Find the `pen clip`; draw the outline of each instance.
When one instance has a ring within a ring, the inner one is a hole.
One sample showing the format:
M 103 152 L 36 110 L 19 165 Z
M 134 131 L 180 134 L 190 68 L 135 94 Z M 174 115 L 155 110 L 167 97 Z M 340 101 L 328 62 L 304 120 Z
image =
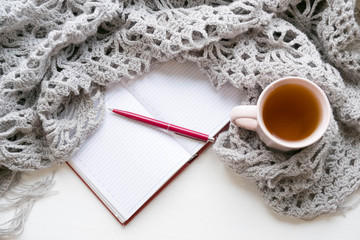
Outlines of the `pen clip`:
M 171 133 L 184 137 L 190 139 L 188 138 L 193 139 L 199 141 L 207 142 L 211 142 L 211 143 L 215 141 L 215 139 L 211 137 L 208 137 L 207 141 L 204 141 L 200 139 L 186 135 L 179 133 L 175 132 L 171 132 Z M 168 132 L 170 132 L 169 130 Z

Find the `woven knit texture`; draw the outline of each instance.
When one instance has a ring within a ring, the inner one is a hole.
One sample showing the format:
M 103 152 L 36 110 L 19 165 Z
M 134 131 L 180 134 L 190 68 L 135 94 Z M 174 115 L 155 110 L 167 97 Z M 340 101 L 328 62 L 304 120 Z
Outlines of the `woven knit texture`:
M 149 71 L 151 63 L 173 60 L 195 62 L 209 77 L 209 83 L 218 88 L 228 82 L 246 93 L 245 101 L 238 104 L 255 104 L 260 93 L 272 81 L 285 76 L 298 76 L 307 78 L 320 86 L 326 93 L 333 110 L 331 124 L 324 137 L 318 142 L 304 149 L 290 153 L 275 152 L 264 145 L 255 133 L 230 125 L 229 129 L 218 137 L 214 149 L 224 163 L 237 173 L 255 182 L 262 193 L 266 204 L 281 214 L 302 218 L 312 218 L 324 213 L 334 213 L 350 194 L 356 190 L 360 183 L 360 148 L 359 144 L 360 120 L 360 39 L 359 16 L 353 0 L 242 0 L 238 1 L 220 0 L 119 1 L 51 0 L 28 0 L 14 1 L 0 0 L 0 197 L 10 191 L 19 172 L 44 168 L 66 161 L 103 120 L 105 86 L 112 82 L 126 81 Z

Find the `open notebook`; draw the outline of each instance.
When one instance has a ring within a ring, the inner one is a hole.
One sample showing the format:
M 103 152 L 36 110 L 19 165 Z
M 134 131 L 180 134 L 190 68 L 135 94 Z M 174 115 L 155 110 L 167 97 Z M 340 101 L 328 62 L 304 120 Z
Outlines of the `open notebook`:
M 69 162 L 71 166 L 121 223 L 125 223 L 157 192 L 204 147 L 206 143 L 170 133 L 164 130 L 135 121 L 107 111 L 104 121 L 94 134 L 87 139 L 82 147 Z M 229 86 L 223 86 L 220 90 L 216 90 L 210 83 L 207 76 L 193 63 L 180 63 L 172 61 L 154 66 L 149 73 L 137 79 L 121 84 L 115 84 L 108 87 L 106 91 L 105 104 L 109 107 L 128 111 L 151 117 L 214 136 L 228 123 L 230 109 L 240 103 L 242 94 L 239 90 Z

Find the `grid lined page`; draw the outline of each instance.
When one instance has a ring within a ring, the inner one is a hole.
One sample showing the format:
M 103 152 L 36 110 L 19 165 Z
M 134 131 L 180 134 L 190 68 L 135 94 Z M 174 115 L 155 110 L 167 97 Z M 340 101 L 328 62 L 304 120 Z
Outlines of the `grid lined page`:
M 80 175 L 117 217 L 122 222 L 126 221 L 130 217 L 172 176 L 192 157 L 173 137 L 162 130 L 154 127 L 149 126 L 107 111 L 104 122 L 94 134 L 88 138 L 82 147 L 72 159 L 69 163 Z M 124 87 L 113 85 L 107 90 L 106 97 L 106 103 L 107 107 L 112 107 L 135 112 L 143 115 L 150 116 L 149 114 Z
M 216 90 L 211 84 L 208 77 L 202 72 L 196 64 L 190 62 L 180 63 L 174 61 L 170 61 L 162 64 L 159 64 L 152 68 L 150 72 L 141 78 L 130 81 L 126 85 L 129 90 L 147 109 L 151 114 L 160 120 L 214 136 L 217 133 L 229 122 L 229 115 L 231 108 L 241 103 L 244 95 L 241 91 L 228 84 L 223 86 L 220 90 Z M 174 136 L 191 154 L 195 154 L 205 143 L 180 136 Z

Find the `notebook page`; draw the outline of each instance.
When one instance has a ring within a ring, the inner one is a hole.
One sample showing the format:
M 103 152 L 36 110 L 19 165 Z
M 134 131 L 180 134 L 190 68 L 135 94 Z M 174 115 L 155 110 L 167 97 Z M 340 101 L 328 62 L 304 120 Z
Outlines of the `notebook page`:
M 88 138 L 81 148 L 75 155 L 70 163 L 110 209 L 118 218 L 122 222 L 126 221 L 132 215 L 172 176 L 192 157 L 165 131 L 154 127 L 149 126 L 107 111 L 103 124 L 97 130 L 93 135 Z M 134 111 L 143 115 L 150 116 L 148 112 L 143 108 L 125 88 L 118 85 L 113 85 L 106 91 L 106 106 L 111 107 Z
M 158 64 L 150 70 L 148 74 L 137 79 L 128 82 L 126 86 L 129 90 L 147 109 L 152 115 L 161 120 L 177 125 L 197 131 L 208 134 L 212 136 L 219 132 L 229 121 L 229 115 L 231 108 L 241 103 L 243 94 L 240 90 L 228 85 L 224 85 L 220 90 L 216 90 L 211 84 L 208 77 L 205 73 L 201 72 L 197 65 L 191 62 L 179 63 L 175 61 L 169 61 L 169 62 Z M 175 138 L 192 154 L 196 153 L 204 144 L 203 142 L 194 140 L 176 135 Z

